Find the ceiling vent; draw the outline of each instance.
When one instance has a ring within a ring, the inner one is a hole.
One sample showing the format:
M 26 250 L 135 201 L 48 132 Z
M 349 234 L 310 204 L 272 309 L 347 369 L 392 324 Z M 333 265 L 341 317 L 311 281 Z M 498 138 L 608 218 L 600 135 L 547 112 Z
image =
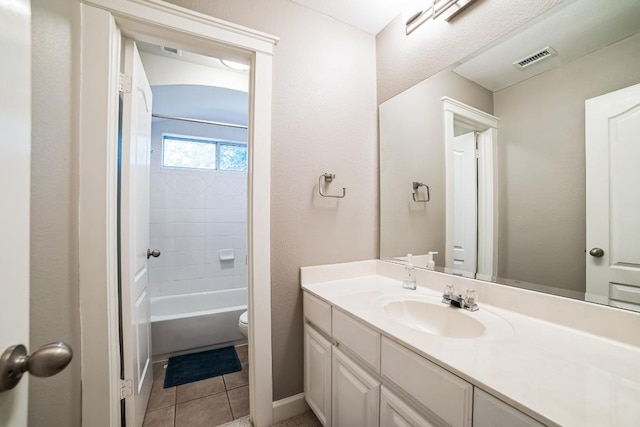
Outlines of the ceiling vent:
M 557 54 L 557 52 L 551 47 L 548 46 L 513 63 L 516 68 L 523 69 L 533 64 Z
M 168 55 L 177 56 L 182 56 L 182 52 L 180 49 L 164 46 L 162 48 L 162 52 Z

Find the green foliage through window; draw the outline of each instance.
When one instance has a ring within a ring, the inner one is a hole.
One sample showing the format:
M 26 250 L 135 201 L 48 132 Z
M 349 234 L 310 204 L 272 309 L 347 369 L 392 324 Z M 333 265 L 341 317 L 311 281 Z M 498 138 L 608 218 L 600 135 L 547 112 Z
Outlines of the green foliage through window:
M 227 171 L 247 171 L 247 148 L 245 144 L 191 137 L 183 137 L 163 135 L 162 166 L 165 167 L 186 168 L 216 170 Z

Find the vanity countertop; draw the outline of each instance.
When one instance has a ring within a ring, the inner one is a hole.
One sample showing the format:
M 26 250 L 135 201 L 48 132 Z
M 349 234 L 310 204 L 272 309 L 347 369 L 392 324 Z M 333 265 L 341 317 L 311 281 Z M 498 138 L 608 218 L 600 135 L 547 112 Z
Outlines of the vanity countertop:
M 361 320 L 384 335 L 398 342 L 478 387 L 492 394 L 547 425 L 574 426 L 637 426 L 640 422 L 640 348 L 625 344 L 483 303 L 479 294 L 479 312 L 463 312 L 470 317 L 476 316 L 487 325 L 487 333 L 476 338 L 460 339 L 431 335 L 395 321 L 386 315 L 379 302 L 392 297 L 422 297 L 439 298 L 442 294 L 419 285 L 417 290 L 404 290 L 397 279 L 376 274 L 342 279 L 303 284 L 303 289 Z M 491 319 L 498 320 L 495 324 L 500 331 L 493 330 Z

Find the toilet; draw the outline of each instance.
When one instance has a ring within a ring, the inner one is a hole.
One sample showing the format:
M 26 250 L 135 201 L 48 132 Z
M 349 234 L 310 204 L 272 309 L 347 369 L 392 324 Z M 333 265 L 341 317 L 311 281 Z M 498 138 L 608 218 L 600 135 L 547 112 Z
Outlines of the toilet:
M 238 323 L 239 330 L 240 332 L 245 338 L 248 337 L 248 311 L 245 311 L 240 315 Z

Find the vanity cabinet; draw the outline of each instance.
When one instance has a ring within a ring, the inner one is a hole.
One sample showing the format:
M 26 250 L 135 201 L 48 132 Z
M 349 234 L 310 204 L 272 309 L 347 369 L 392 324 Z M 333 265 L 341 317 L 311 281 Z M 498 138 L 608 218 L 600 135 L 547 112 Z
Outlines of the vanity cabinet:
M 436 427 L 436 425 L 431 423 L 420 414 L 407 405 L 404 401 L 393 393 L 387 387 L 383 386 L 381 387 L 380 410 L 380 425 L 383 427 L 405 427 L 409 426 L 416 427 Z
M 304 385 L 305 399 L 316 415 L 321 423 L 326 427 L 331 426 L 331 387 L 332 345 L 330 341 L 315 330 L 309 324 L 305 324 L 304 331 Z
M 304 377 L 305 399 L 324 427 L 443 427 L 528 427 L 541 427 L 540 423 L 499 400 L 395 341 L 377 332 L 359 320 L 304 291 Z
M 427 408 L 452 427 L 471 427 L 473 391 L 472 385 L 410 350 L 383 336 L 381 350 L 381 375 L 415 398 L 422 405 Z
M 544 427 L 544 425 L 487 393 L 480 389 L 475 388 L 474 393 L 474 399 L 473 422 L 474 427 Z
M 380 383 L 335 346 L 332 350 L 332 420 L 332 426 L 365 427 L 379 427 L 379 413 Z

